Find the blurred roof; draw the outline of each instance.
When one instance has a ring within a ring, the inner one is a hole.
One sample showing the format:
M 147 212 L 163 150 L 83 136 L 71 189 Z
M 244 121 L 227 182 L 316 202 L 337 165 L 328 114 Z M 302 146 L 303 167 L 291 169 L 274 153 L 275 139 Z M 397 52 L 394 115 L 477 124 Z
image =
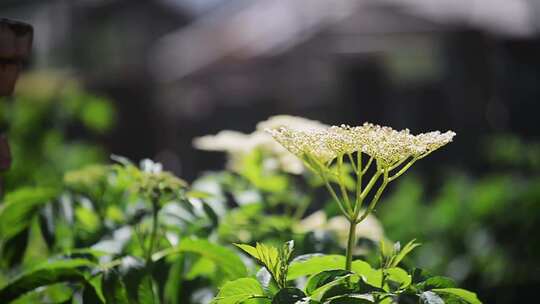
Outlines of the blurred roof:
M 209 0 L 200 2 L 198 8 L 204 3 L 213 8 L 203 12 L 195 22 L 168 35 L 159 41 L 152 55 L 154 68 L 156 76 L 165 81 L 174 81 L 198 71 L 225 58 L 249 58 L 279 54 L 323 31 L 329 31 L 336 35 L 347 35 L 353 37 L 393 33 L 411 33 L 437 31 L 443 31 L 458 27 L 471 27 L 496 35 L 515 37 L 524 37 L 534 35 L 536 30 L 532 12 L 540 7 L 531 1 L 523 0 L 352 0 L 274 0 L 230 1 Z M 380 47 L 368 41 L 361 40 L 356 42 L 359 51 Z M 197 2 L 174 0 L 161 0 L 186 4 Z

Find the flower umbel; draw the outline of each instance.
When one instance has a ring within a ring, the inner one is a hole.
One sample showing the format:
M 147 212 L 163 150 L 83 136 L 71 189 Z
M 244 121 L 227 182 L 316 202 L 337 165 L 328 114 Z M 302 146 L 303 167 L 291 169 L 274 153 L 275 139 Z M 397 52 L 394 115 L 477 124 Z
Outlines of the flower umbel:
M 347 125 L 333 126 L 319 125 L 301 129 L 285 125 L 267 129 L 269 134 L 286 149 L 299 158 L 311 169 L 323 179 L 328 190 L 344 215 L 350 223 L 349 237 L 347 247 L 347 260 L 346 269 L 350 270 L 355 239 L 356 226 L 365 219 L 374 209 L 387 185 L 408 170 L 415 162 L 452 141 L 455 134 L 452 130 L 442 133 L 438 131 L 414 135 L 407 129 L 398 131 L 386 126 L 381 126 L 365 122 L 364 125 L 352 127 Z M 352 198 L 344 182 L 344 175 L 349 174 L 343 165 L 348 159 L 356 179 L 356 186 Z M 364 178 L 367 173 L 374 171 L 372 175 L 367 182 Z M 362 160 L 364 154 L 370 157 L 366 161 Z M 368 171 L 374 162 L 375 170 Z M 339 191 L 334 189 L 333 183 L 338 185 Z M 368 197 L 372 198 L 364 204 Z M 378 183 L 378 189 L 373 190 Z M 333 168 L 334 163 L 337 168 Z

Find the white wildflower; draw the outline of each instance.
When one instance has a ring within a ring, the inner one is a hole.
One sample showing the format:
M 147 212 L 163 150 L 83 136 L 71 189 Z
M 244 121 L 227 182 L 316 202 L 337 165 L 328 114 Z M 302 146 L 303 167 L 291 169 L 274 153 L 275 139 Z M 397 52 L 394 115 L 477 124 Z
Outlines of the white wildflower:
M 338 155 L 351 154 L 359 151 L 374 157 L 381 166 L 387 167 L 409 158 L 421 158 L 452 141 L 455 133 L 451 131 L 443 133 L 437 131 L 416 135 L 411 134 L 408 128 L 400 131 L 388 127 L 366 123 L 361 126 L 351 127 L 346 125 L 327 127 L 321 126 L 309 129 L 297 129 L 282 126 L 268 131 L 274 138 L 278 142 L 292 153 L 303 159 L 307 154 L 326 164 Z

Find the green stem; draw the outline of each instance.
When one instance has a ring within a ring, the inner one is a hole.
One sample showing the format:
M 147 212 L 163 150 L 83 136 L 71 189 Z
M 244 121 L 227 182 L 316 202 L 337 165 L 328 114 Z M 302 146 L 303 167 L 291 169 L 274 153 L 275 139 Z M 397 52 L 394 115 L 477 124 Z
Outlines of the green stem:
M 325 178 L 322 179 L 325 181 L 325 184 L 333 199 L 337 202 L 338 206 L 343 214 L 348 218 L 346 219 L 350 219 L 350 215 L 349 214 L 345 209 L 345 208 L 330 184 Z
M 408 170 L 419 158 L 416 157 L 412 159 L 396 173 L 393 176 L 389 177 L 389 181 L 393 181 L 394 180 L 400 176 Z
M 362 154 L 359 150 L 359 152 L 357 152 L 357 166 L 358 170 L 356 172 L 357 177 L 356 190 L 356 199 L 353 213 L 357 213 L 356 212 L 357 209 L 361 208 L 362 202 L 361 196 L 362 188 L 362 179 L 363 175 L 362 168 Z
M 151 257 L 152 257 L 153 252 L 157 236 L 158 224 L 158 210 L 157 205 L 158 203 L 153 201 L 152 204 L 152 228 L 150 236 L 150 243 L 147 252 L 146 261 L 148 270 L 151 271 L 152 261 Z
M 370 157 L 364 169 L 361 171 L 362 175 L 365 174 L 371 165 L 374 159 L 374 157 Z
M 152 256 L 157 235 L 158 225 L 158 203 L 157 199 L 152 201 L 152 229 L 150 235 L 150 243 L 147 251 L 146 252 L 146 262 L 145 264 L 148 275 L 148 282 L 150 290 L 151 291 L 153 300 L 157 298 L 154 289 L 152 277 L 153 267 L 153 263 Z
M 325 170 L 325 166 L 324 166 L 314 158 L 313 158 L 308 155 L 307 155 L 306 159 L 311 163 L 312 162 L 316 165 L 318 170 L 316 171 L 320 176 L 323 180 L 327 189 L 330 193 L 332 197 L 337 203 L 339 208 L 346 218 L 350 220 L 351 217 L 343 205 L 343 203 L 339 198 L 331 185 L 324 171 Z
M 356 221 L 352 220 L 351 219 L 350 223 L 348 239 L 346 253 L 346 261 L 345 270 L 350 271 L 351 271 L 352 265 L 352 259 L 353 251 L 356 240 L 356 228 L 357 224 Z
M 347 153 L 348 158 L 352 166 L 354 171 L 358 174 L 358 166 L 357 166 L 351 153 Z
M 346 205 L 346 208 L 350 215 L 353 211 L 353 210 L 347 190 L 343 181 L 343 155 L 340 155 L 337 160 L 338 168 L 338 180 L 340 191 Z
M 372 199 L 367 209 L 362 215 L 359 219 L 356 220 L 356 223 L 359 223 L 363 221 L 374 209 L 382 194 L 382 193 L 388 184 L 389 183 L 388 172 L 387 170 L 384 170 L 384 177 L 382 185 L 379 188 Z

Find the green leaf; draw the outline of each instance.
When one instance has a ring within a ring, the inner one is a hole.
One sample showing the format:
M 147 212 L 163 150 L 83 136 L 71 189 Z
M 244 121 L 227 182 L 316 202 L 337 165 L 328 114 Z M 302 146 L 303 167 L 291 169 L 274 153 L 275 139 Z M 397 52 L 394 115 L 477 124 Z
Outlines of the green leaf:
M 104 272 L 102 276 L 101 287 L 102 293 L 105 299 L 104 303 L 117 303 L 121 304 L 128 303 L 128 300 L 125 286 L 122 281 L 117 271 L 113 269 Z
M 423 304 L 443 304 L 445 303 L 442 298 L 439 297 L 436 293 L 429 291 L 424 291 L 420 296 L 420 302 Z
M 178 256 L 172 264 L 169 272 L 165 287 L 164 295 L 165 299 L 165 303 L 176 304 L 182 303 L 182 295 L 183 285 L 182 283 L 183 279 L 185 256 L 184 254 L 179 254 Z
M 86 280 L 83 272 L 80 268 L 87 268 L 96 264 L 84 259 L 74 259 L 70 260 L 62 260 L 45 262 L 24 273 L 9 283 L 0 290 L 0 298 L 7 302 L 8 302 L 35 288 L 61 282 L 69 281 L 70 282 L 80 282 Z
M 88 100 L 84 105 L 82 110 L 80 113 L 81 117 L 80 117 L 85 126 L 93 131 L 100 133 L 107 131 L 111 127 L 114 122 L 114 109 L 111 103 L 107 99 L 97 98 L 99 97 L 87 96 Z
M 34 290 L 30 292 L 26 293 L 10 303 L 11 304 L 18 304 L 41 303 L 56 304 L 65 303 L 71 299 L 73 295 L 73 290 L 64 283 L 58 283 Z
M 77 226 L 86 232 L 90 233 L 94 232 L 98 230 L 100 225 L 100 220 L 98 216 L 95 211 L 89 208 L 83 207 L 77 207 L 75 211 L 76 222 Z
M 431 277 L 420 283 L 415 286 L 421 290 L 430 290 L 436 288 L 451 288 L 456 287 L 456 286 L 455 282 L 451 279 L 446 277 L 440 276 L 434 276 L 436 277 Z
M 210 220 L 213 228 L 214 228 L 218 227 L 219 223 L 219 218 L 215 211 L 214 210 L 207 202 L 203 201 L 202 204 L 203 210 Z
M 382 279 L 382 274 L 381 270 L 373 269 L 367 262 L 359 260 L 352 261 L 351 270 L 362 277 L 364 281 L 373 286 L 380 287 Z
M 54 189 L 46 188 L 22 188 L 14 192 L 9 193 L 0 207 L 0 240 L 4 240 L 9 239 L 28 227 L 34 217 L 43 205 L 55 197 L 58 193 Z
M 404 246 L 395 257 L 391 266 L 392 267 L 397 267 L 400 262 L 413 250 L 417 247 L 421 245 L 420 244 L 415 242 L 414 238 Z
M 294 246 L 293 240 L 284 244 L 280 249 L 260 243 L 257 243 L 255 247 L 243 244 L 234 244 L 238 247 L 259 261 L 268 270 L 280 288 L 284 288 L 286 285 L 289 262 Z
M 227 279 L 234 279 L 247 276 L 247 270 L 241 259 L 230 249 L 210 242 L 206 240 L 196 239 L 183 239 L 177 247 L 170 248 L 156 253 L 151 257 L 155 261 L 172 254 L 176 254 L 184 252 L 189 252 L 197 254 L 212 261 L 224 271 Z
M 160 300 L 156 298 L 156 294 L 157 294 L 155 285 L 153 281 L 149 276 L 145 276 L 141 281 L 138 287 L 138 296 L 139 304 L 158 304 Z M 115 303 L 117 302 L 112 302 Z
M 320 272 L 330 270 L 343 269 L 345 265 L 345 257 L 340 255 L 311 255 L 298 257 L 290 264 L 287 280 L 294 280 L 300 277 L 312 275 Z
M 319 301 L 323 302 L 334 297 L 342 295 L 354 293 L 356 289 L 356 283 L 360 281 L 359 277 L 353 274 L 348 274 L 343 276 L 336 278 L 332 281 L 320 287 L 315 290 L 310 294 L 310 298 Z
M 251 298 L 264 297 L 264 292 L 261 286 L 258 281 L 252 278 L 241 278 L 227 283 L 223 285 L 218 294 L 211 303 L 214 304 L 236 304 Z
M 470 291 L 464 289 L 456 288 L 437 288 L 439 289 L 434 289 L 431 291 L 435 292 L 440 295 L 449 294 L 457 297 L 471 304 L 481 304 L 481 301 L 478 299 L 476 294 Z
M 272 304 L 294 304 L 301 300 L 306 296 L 300 289 L 290 287 L 292 288 L 286 288 L 282 289 L 273 297 Z
M 341 296 L 335 297 L 324 303 L 331 304 L 367 304 L 374 303 L 374 302 L 370 300 L 364 295 L 343 295 L 345 296 Z
M 187 280 L 192 280 L 200 276 L 207 277 L 212 277 L 212 275 L 216 273 L 216 265 L 212 260 L 205 258 L 201 257 L 192 263 L 191 267 L 185 276 Z
M 350 272 L 345 270 L 328 270 L 316 274 L 309 278 L 308 282 L 306 283 L 305 290 L 307 294 L 312 294 L 316 289 L 333 281 L 337 278 L 350 274 Z
M 385 270 L 387 277 L 386 279 L 388 284 L 391 288 L 391 290 L 394 290 L 403 289 L 407 287 L 411 284 L 412 280 L 410 275 L 404 270 L 400 268 L 396 267 Z

